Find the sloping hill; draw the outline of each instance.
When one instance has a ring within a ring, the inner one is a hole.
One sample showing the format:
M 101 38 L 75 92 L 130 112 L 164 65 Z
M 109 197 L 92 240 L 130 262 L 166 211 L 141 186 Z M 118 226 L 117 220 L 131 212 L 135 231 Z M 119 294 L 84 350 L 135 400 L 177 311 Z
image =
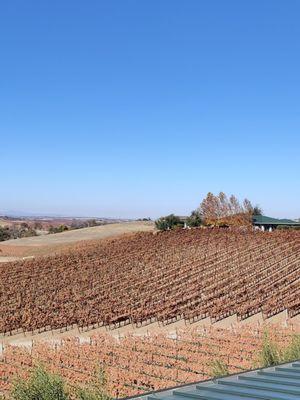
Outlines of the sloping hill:
M 127 324 L 137 326 L 155 321 L 165 324 L 181 319 L 192 322 L 208 317 L 215 321 L 236 314 L 241 320 L 261 311 L 266 318 L 287 309 L 291 318 L 300 312 L 300 233 L 296 232 L 261 233 L 195 229 L 161 233 L 156 235 L 149 233 L 138 233 L 121 238 L 107 239 L 91 244 L 87 242 L 61 255 L 15 263 L 0 266 L 0 333 L 21 330 L 26 331 L 63 328 L 67 326 L 76 325 L 80 327 L 108 325 L 112 328 Z
M 16 377 L 26 375 L 35 365 L 45 365 L 63 377 L 72 387 L 79 384 L 83 386 L 87 385 L 100 367 L 106 379 L 106 384 L 105 388 L 113 399 L 140 394 L 147 391 L 156 390 L 211 378 L 212 373 L 217 360 L 221 366 L 226 366 L 229 373 L 235 373 L 258 366 L 258 355 L 262 348 L 265 340 L 266 326 L 252 328 L 246 327 L 235 327 L 231 329 L 218 329 L 212 326 L 204 329 L 179 330 L 172 336 L 165 334 L 151 334 L 144 336 L 129 335 L 115 338 L 106 333 L 94 335 L 88 340 L 83 341 L 78 338 L 62 338 L 55 342 L 55 348 L 52 342 L 36 342 L 28 348 L 10 346 L 4 347 L 3 357 L 0 356 L 0 392 L 7 393 Z M 288 348 L 295 338 L 295 326 L 285 328 L 274 326 L 269 331 L 272 342 L 278 344 L 282 350 Z M 272 398 L 264 396 L 264 400 Z M 233 400 L 236 397 L 227 397 Z
M 133 221 L 135 222 L 128 222 L 116 223 L 93 227 L 86 228 L 67 231 L 61 233 L 24 238 L 0 242 L 0 256 L 7 256 L 20 257 L 29 256 L 51 254 L 56 250 L 81 241 L 96 240 L 120 235 L 128 233 L 143 231 L 154 231 L 154 224 L 150 222 Z

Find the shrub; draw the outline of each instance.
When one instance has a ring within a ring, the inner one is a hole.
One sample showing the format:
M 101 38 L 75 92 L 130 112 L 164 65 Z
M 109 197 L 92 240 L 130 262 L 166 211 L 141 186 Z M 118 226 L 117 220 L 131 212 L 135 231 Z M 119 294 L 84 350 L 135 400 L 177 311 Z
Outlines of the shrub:
M 174 215 L 175 214 L 171 214 L 165 217 L 162 217 L 155 221 L 155 225 L 157 229 L 163 231 L 171 229 L 179 228 L 184 226 L 184 224 L 179 217 Z
M 57 226 L 59 227 L 55 227 L 51 225 L 50 225 L 48 233 L 51 234 L 59 233 L 69 230 L 68 226 L 63 224 L 61 225 Z
M 279 225 L 277 228 L 277 229 L 282 230 L 287 230 L 291 229 L 291 227 L 286 225 Z
M 58 376 L 47 372 L 41 367 L 37 367 L 30 376 L 28 380 L 19 378 L 13 385 L 12 393 L 12 399 L 17 400 L 68 400 L 69 398 L 63 380 Z
M 37 236 L 37 233 L 35 229 L 31 228 L 29 228 L 29 229 L 23 232 L 22 237 L 32 237 Z
M 15 381 L 11 393 L 11 399 L 16 400 L 108 400 L 111 398 L 105 393 L 106 380 L 103 371 L 99 370 L 95 375 L 91 382 L 88 382 L 88 386 L 83 388 L 81 387 L 73 387 L 72 390 L 68 390 L 67 386 L 61 377 L 55 374 L 52 374 L 46 371 L 43 367 L 39 366 L 32 371 L 32 373 L 28 379 L 22 379 L 20 378 Z
M 191 213 L 190 217 L 188 217 L 186 222 L 189 227 L 197 227 L 203 225 L 203 220 L 202 216 L 199 211 L 196 210 Z
M 7 227 L 1 227 L 0 225 L 0 241 L 10 240 L 9 239 L 11 238 L 11 234 L 9 228 Z
M 259 362 L 260 366 L 265 367 L 273 366 L 280 363 L 282 360 L 282 355 L 277 344 L 272 342 L 270 339 L 268 332 L 266 331 L 264 334 L 262 348 L 259 354 Z
M 9 227 L 10 226 L 0 227 L 0 241 L 3 241 L 11 239 L 15 239 L 25 237 L 37 236 L 37 232 L 27 224 L 25 223 L 20 224 L 22 225 L 16 225 Z
M 95 373 L 94 377 L 87 388 L 79 388 L 77 389 L 76 398 L 79 400 L 109 400 L 110 398 L 105 391 L 106 384 L 106 380 L 104 372 L 100 369 Z
M 289 346 L 284 350 L 283 355 L 283 362 L 289 362 L 294 361 L 300 359 L 300 336 L 299 334 L 295 334 Z
M 283 225 L 279 225 L 277 228 L 277 229 L 282 230 L 300 230 L 300 226 L 293 226 Z
M 211 371 L 210 373 L 211 377 L 216 378 L 217 378 L 228 375 L 229 373 L 228 366 L 221 360 L 214 360 L 211 364 Z

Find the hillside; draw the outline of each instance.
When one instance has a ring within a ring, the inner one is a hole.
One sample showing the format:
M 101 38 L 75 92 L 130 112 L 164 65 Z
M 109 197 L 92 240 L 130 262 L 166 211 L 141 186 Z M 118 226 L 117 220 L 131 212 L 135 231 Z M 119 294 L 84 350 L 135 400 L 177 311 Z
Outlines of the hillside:
M 25 257 L 51 254 L 56 251 L 78 242 L 83 241 L 97 240 L 129 233 L 141 231 L 154 231 L 154 224 L 150 222 L 133 221 L 135 222 L 127 222 L 117 223 L 66 231 L 61 233 L 16 239 L 0 242 L 0 263 L 1 261 L 1 257 L 7 256 L 16 257 Z
M 79 245 L 68 252 L 50 257 L 0 265 L 0 333 L 40 330 L 39 331 L 69 327 L 73 325 L 84 327 L 108 326 L 112 328 L 127 324 L 138 326 L 155 321 L 165 324 L 181 319 L 192 322 L 208 317 L 214 322 L 235 314 L 242 320 L 261 311 L 266 319 L 286 309 L 290 318 L 300 313 L 300 232 L 259 233 L 204 229 L 163 232 L 156 235 L 145 232 Z
M 77 338 L 65 338 L 55 342 L 55 348 L 51 342 L 36 342 L 29 348 L 10 346 L 4 347 L 3 358 L 0 352 L 0 392 L 7 393 L 17 375 L 28 376 L 29 371 L 36 365 L 46 365 L 65 379 L 71 386 L 78 385 L 85 386 L 100 368 L 105 377 L 106 383 L 105 388 L 112 398 L 141 394 L 148 391 L 155 390 L 211 378 L 214 363 L 217 360 L 227 366 L 230 373 L 236 373 L 257 367 L 258 357 L 263 345 L 265 334 L 265 326 L 252 328 L 248 327 L 235 327 L 231 329 L 218 329 L 212 326 L 201 329 L 179 330 L 171 336 L 166 334 L 151 334 L 144 336 L 129 335 L 115 338 L 106 333 L 94 335 L 88 340 L 81 340 Z M 289 326 L 285 328 L 274 326 L 268 331 L 272 341 L 284 349 L 292 343 L 295 336 L 295 327 L 299 332 L 299 327 Z

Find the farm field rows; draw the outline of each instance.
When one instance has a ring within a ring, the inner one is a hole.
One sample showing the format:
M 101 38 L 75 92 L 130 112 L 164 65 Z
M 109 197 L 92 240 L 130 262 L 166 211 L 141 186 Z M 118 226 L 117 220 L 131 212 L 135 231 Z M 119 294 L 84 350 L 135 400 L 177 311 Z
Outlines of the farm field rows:
M 2 334 L 60 329 L 76 325 L 80 328 L 106 326 L 112 329 L 127 324 L 136 327 L 155 321 L 161 324 L 167 324 L 183 319 L 191 323 L 209 317 L 214 322 L 235 314 L 242 320 L 261 311 L 266 319 L 287 309 L 290 319 L 300 313 L 300 237 L 299 232 L 285 232 L 261 233 L 207 229 L 192 229 L 155 234 L 144 232 L 91 243 L 86 242 L 59 255 L 0 265 L 0 330 Z
M 213 371 L 213 363 L 217 361 L 227 366 L 229 372 L 235 373 L 256 367 L 259 362 L 259 352 L 262 347 L 263 339 L 266 332 L 265 327 L 261 326 L 254 329 L 247 326 L 230 329 L 218 329 L 212 326 L 208 328 L 184 330 L 179 330 L 172 334 L 151 334 L 143 336 L 126 335 L 119 338 L 115 338 L 108 334 L 98 334 L 93 336 L 88 340 L 83 341 L 78 338 L 68 338 L 52 342 L 33 342 L 30 348 L 11 346 L 6 346 L 0 356 L 0 391 L 4 393 L 8 391 L 16 374 L 26 377 L 34 365 L 46 364 L 49 371 L 59 373 L 72 386 L 83 386 L 94 379 L 96 372 L 104 374 L 107 392 L 115 398 L 139 394 L 145 392 L 202 380 L 209 379 Z M 292 325 L 286 328 L 268 327 L 269 338 L 282 348 L 286 348 L 292 341 L 295 331 L 300 332 L 299 327 Z

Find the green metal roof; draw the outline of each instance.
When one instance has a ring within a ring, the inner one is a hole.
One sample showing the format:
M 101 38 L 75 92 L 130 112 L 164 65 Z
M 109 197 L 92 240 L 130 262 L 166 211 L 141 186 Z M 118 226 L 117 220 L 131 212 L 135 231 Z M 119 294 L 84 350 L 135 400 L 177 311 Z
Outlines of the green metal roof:
M 293 400 L 300 399 L 300 361 L 284 364 L 279 366 L 262 369 L 239 374 L 217 379 L 184 386 L 178 388 L 147 394 L 139 397 L 144 400 L 192 400 L 196 399 L 209 400 L 252 400 L 256 399 L 269 400 Z
M 254 215 L 252 218 L 254 224 L 261 225 L 287 225 L 300 226 L 300 223 L 289 219 L 278 219 L 265 216 L 261 215 Z

